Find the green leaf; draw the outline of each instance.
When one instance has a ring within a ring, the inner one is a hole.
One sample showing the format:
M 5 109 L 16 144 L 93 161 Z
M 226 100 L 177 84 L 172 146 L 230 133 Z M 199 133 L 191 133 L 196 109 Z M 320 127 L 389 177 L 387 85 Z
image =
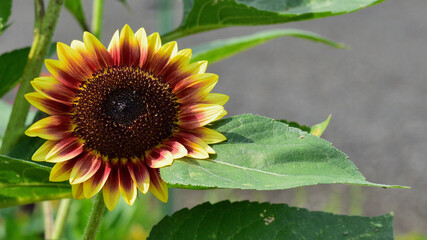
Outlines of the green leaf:
M 284 123 L 291 127 L 299 129 L 304 132 L 310 133 L 311 129 L 312 128 L 306 125 L 302 125 L 294 121 L 288 121 L 284 119 L 281 119 L 276 121 L 283 123 Z
M 366 180 L 346 155 L 335 148 L 329 142 L 270 118 L 245 114 L 215 122 L 211 127 L 227 137 L 227 142 L 211 145 L 217 154 L 211 156 L 210 160 L 198 160 L 187 158 L 177 159 L 171 166 L 160 169 L 162 177 L 168 184 L 189 188 L 193 186 L 200 187 L 232 188 L 265 190 L 286 189 L 309 185 L 338 183 L 363 185 L 377 187 L 401 187 L 371 183 Z
M 264 43 L 277 38 L 285 36 L 291 36 L 310 40 L 323 43 L 338 48 L 345 48 L 343 44 L 336 43 L 312 32 L 295 29 L 278 29 L 274 30 L 270 30 L 257 33 L 252 35 L 227 39 L 223 39 L 210 42 L 210 43 L 193 48 L 193 54 L 192 61 L 208 60 L 210 64 L 217 62 Z
M 327 119 L 325 121 L 312 126 L 309 132 L 310 132 L 310 134 L 320 137 L 323 133 L 327 127 L 331 118 L 331 115 L 329 115 Z
M 28 57 L 29 52 L 31 47 L 24 47 L 26 48 L 17 49 L 0 55 L 0 98 L 6 94 L 10 90 L 19 82 L 24 70 Z M 55 51 L 56 47 L 56 43 L 52 43 L 47 56 L 51 56 Z
M 21 205 L 40 201 L 65 198 L 69 198 L 72 197 L 70 184 L 67 182 L 54 183 L 49 181 L 49 176 L 51 168 L 35 163 L 0 155 L 0 208 L 3 208 L 16 205 Z
M 12 0 L 1 0 L 0 3 L 0 36 L 7 27 L 9 25 L 6 25 L 11 14 L 12 6 Z
M 376 217 L 369 217 L 336 215 L 331 213 L 310 211 L 306 209 L 291 207 L 285 204 L 277 204 L 250 202 L 246 201 L 230 203 L 228 200 L 214 204 L 205 203 L 190 209 L 186 208 L 162 219 L 152 230 L 148 239 L 165 240 L 178 240 L 182 239 L 189 240 L 224 239 L 232 240 L 245 239 L 328 239 L 332 240 L 353 239 L 367 239 L 372 240 L 393 239 L 393 215 L 389 214 Z
M 181 25 L 173 31 L 163 36 L 165 42 L 194 33 L 232 26 L 255 25 L 259 25 L 274 24 L 313 19 L 331 16 L 353 12 L 372 5 L 382 2 L 384 0 L 354 0 L 350 1 L 334 0 L 284 0 L 280 1 L 250 0 L 184 0 L 184 16 Z
M 79 24 L 84 31 L 89 31 L 89 28 L 86 22 L 83 6 L 81 0 L 66 0 L 65 2 L 65 6 L 70 13 L 72 14 Z

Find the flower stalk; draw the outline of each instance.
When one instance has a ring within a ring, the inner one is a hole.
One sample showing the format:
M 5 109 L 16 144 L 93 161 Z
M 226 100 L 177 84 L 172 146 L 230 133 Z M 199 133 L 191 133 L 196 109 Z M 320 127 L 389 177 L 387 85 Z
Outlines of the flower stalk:
M 102 194 L 103 193 L 98 193 L 94 201 L 90 215 L 88 221 L 88 223 L 85 229 L 82 239 L 85 240 L 90 240 L 95 239 L 96 234 L 100 224 L 105 207 L 104 200 Z
M 55 221 L 54 226 L 52 237 L 52 239 L 56 240 L 60 238 L 63 232 L 65 224 L 67 218 L 69 213 L 72 200 L 73 199 L 62 199 L 60 202 L 57 214 Z
M 25 123 L 29 110 L 30 104 L 25 100 L 24 95 L 32 90 L 30 83 L 30 81 L 39 75 L 42 67 L 43 61 L 48 51 L 55 29 L 59 16 L 61 8 L 63 4 L 63 0 L 50 0 L 46 13 L 44 12 L 43 1 L 35 0 L 35 15 L 34 38 L 23 74 L 19 89 L 17 93 L 12 111 L 4 137 L 0 153 L 4 154 L 8 153 L 18 140 L 25 128 Z

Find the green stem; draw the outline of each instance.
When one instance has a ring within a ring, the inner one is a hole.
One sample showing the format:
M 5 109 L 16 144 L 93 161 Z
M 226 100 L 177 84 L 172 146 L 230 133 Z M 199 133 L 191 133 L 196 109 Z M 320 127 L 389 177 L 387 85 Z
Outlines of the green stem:
M 85 240 L 90 240 L 95 239 L 96 234 L 102 218 L 103 212 L 105 208 L 105 206 L 103 198 L 102 193 L 98 193 L 94 201 L 92 208 L 87 225 L 86 226 L 82 239 Z
M 54 231 L 53 229 L 52 239 L 55 240 L 60 239 L 61 236 L 64 228 L 65 224 L 70 208 L 72 200 L 73 199 L 62 199 L 59 206 L 57 215 L 55 220 Z
M 92 25 L 92 32 L 98 39 L 101 37 L 102 31 L 103 14 L 104 4 L 104 0 L 93 0 L 93 6 Z
M 28 113 L 30 105 L 23 96 L 33 90 L 29 81 L 39 76 L 42 67 L 43 61 L 48 51 L 60 12 L 63 0 L 50 0 L 46 13 L 44 15 L 41 7 L 39 6 L 41 1 L 37 0 L 35 1 L 36 7 L 36 16 L 34 32 L 34 39 L 22 77 L 21 83 L 17 94 L 15 100 L 11 115 L 8 124 L 3 140 L 3 142 L 0 153 L 7 154 L 17 141 L 25 128 L 25 123 Z
M 45 239 L 48 240 L 52 239 L 53 225 L 53 216 L 52 205 L 50 201 L 44 201 L 43 203 L 42 201 L 42 206 L 44 219 L 45 231 Z

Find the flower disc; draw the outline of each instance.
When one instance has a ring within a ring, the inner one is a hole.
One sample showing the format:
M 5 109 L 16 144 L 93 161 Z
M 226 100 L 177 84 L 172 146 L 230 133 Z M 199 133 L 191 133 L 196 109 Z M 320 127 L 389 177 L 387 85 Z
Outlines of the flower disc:
M 50 181 L 69 181 L 72 186 L 73 196 L 78 199 L 91 197 L 102 190 L 105 203 L 108 209 L 113 210 L 121 196 L 131 206 L 137 197 L 137 188 L 145 194 L 149 189 L 161 201 L 167 201 L 167 188 L 160 175 L 159 168 L 171 165 L 175 159 L 186 157 L 205 159 L 216 152 L 208 145 L 226 140 L 223 135 L 205 126 L 227 114 L 223 107 L 229 96 L 210 92 L 218 81 L 218 75 L 205 72 L 207 65 L 206 61 L 190 63 L 191 49 L 177 50 L 176 42 L 169 42 L 162 46 L 158 32 L 147 37 L 143 28 L 134 33 L 127 24 L 120 32 L 115 33 L 107 49 L 94 36 L 85 31 L 82 41 L 73 41 L 70 46 L 58 42 L 57 51 L 59 60 L 46 60 L 45 64 L 52 76 L 36 78 L 31 82 L 36 92 L 27 94 L 26 99 L 33 105 L 50 116 L 35 123 L 25 132 L 29 136 L 37 136 L 47 140 L 33 155 L 33 161 L 45 161 L 55 163 L 50 175 Z

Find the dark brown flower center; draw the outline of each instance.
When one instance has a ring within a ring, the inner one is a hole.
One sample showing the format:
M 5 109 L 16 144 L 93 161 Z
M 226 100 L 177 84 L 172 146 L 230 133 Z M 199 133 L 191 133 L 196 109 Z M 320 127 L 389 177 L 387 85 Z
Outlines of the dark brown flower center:
M 177 118 L 179 110 L 175 95 L 171 91 L 168 84 L 164 82 L 162 78 L 135 67 L 121 66 L 115 66 L 110 68 L 97 71 L 92 78 L 82 83 L 77 93 L 77 97 L 73 104 L 72 120 L 76 127 L 73 133 L 85 142 L 85 147 L 89 150 L 94 150 L 109 158 L 119 158 L 142 157 L 146 151 L 151 149 L 171 136 L 177 127 Z

